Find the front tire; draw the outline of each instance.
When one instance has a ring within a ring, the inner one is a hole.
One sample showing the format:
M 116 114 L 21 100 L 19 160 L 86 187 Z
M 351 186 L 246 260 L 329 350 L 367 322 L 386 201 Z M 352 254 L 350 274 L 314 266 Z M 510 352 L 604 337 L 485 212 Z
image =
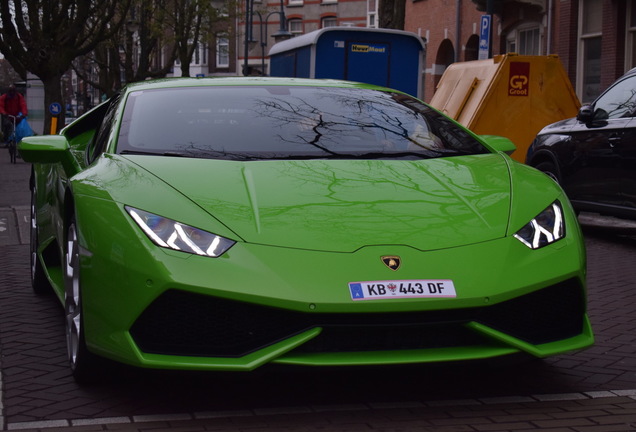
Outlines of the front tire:
M 30 257 L 31 283 L 34 293 L 38 295 L 43 295 L 51 292 L 51 286 L 48 280 L 42 265 L 39 260 L 38 253 L 39 244 L 36 202 L 36 190 L 34 185 L 31 186 L 30 231 Z
M 15 164 L 16 162 L 17 153 L 16 144 L 15 140 L 12 137 L 11 139 L 8 146 L 10 156 L 10 160 L 11 164 Z
M 560 183 L 560 176 L 558 170 L 555 164 L 549 161 L 545 161 L 536 165 L 535 168 L 543 172 L 555 181 L 555 182 Z
M 100 379 L 98 362 L 99 358 L 90 352 L 86 346 L 80 277 L 80 256 L 78 235 L 76 221 L 72 218 L 67 229 L 64 269 L 65 297 L 66 335 L 68 360 L 74 379 L 81 384 L 91 384 L 96 382 Z

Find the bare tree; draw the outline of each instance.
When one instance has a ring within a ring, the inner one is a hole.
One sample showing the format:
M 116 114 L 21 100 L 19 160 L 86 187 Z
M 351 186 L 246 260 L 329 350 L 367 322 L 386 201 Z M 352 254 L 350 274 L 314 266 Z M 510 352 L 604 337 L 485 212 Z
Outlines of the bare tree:
M 0 51 L 21 77 L 25 78 L 27 71 L 33 73 L 44 83 L 44 107 L 54 102 L 63 102 L 62 95 L 61 76 L 70 69 L 73 60 L 92 51 L 101 42 L 108 39 L 119 30 L 126 16 L 131 0 L 20 0 L 3 0 L 0 4 L 0 18 L 2 25 L 0 32 Z M 45 120 L 45 131 L 50 129 L 51 117 L 47 112 Z
M 124 25 L 108 39 L 103 41 L 90 53 L 74 62 L 74 70 L 83 81 L 100 90 L 102 94 L 110 96 L 126 83 L 167 76 L 178 59 L 181 66 L 182 76 L 190 76 L 189 66 L 200 44 L 204 44 L 209 41 L 214 31 L 225 19 L 218 11 L 217 7 L 226 6 L 231 2 L 225 1 L 195 0 L 132 0 Z
M 405 23 L 405 8 L 406 4 L 405 0 L 379 0 L 379 26 L 382 28 L 398 29 L 403 30 Z
M 11 66 L 6 59 L 0 59 L 0 91 L 2 91 L 23 78 L 19 76 Z
M 170 0 L 165 11 L 166 23 L 171 30 L 173 34 L 177 57 L 180 63 L 182 76 L 186 77 L 190 76 L 189 66 L 191 62 L 196 50 L 199 49 L 199 44 L 207 42 L 210 38 L 214 25 L 220 18 L 211 0 Z
M 125 81 L 130 82 L 140 81 L 149 78 L 157 78 L 165 76 L 170 70 L 174 61 L 176 51 L 174 45 L 171 41 L 172 37 L 168 28 L 169 16 L 165 13 L 166 3 L 172 3 L 173 0 L 134 0 L 127 24 L 120 34 L 120 38 L 126 42 L 122 44 L 124 55 L 124 62 L 123 66 Z
M 107 39 L 98 44 L 93 51 L 73 62 L 73 68 L 82 81 L 99 90 L 103 94 L 110 96 L 126 83 L 140 81 L 150 78 L 164 77 L 171 69 L 176 56 L 176 45 L 172 42 L 173 38 L 170 32 L 167 28 L 165 8 L 166 0 L 132 0 L 127 16 L 123 25 Z

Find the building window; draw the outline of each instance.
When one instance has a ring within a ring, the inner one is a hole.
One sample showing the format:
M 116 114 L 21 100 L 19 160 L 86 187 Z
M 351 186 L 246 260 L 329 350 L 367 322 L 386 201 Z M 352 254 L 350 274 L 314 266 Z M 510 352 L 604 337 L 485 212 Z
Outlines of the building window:
M 592 102 L 600 93 L 601 69 L 601 49 L 602 27 L 602 10 L 603 4 L 597 0 L 580 0 L 579 30 L 580 29 L 578 53 L 579 64 L 577 66 L 578 71 L 577 76 L 580 77 L 577 81 L 577 92 L 580 96 L 581 101 L 584 103 Z
M 303 0 L 289 0 L 288 2 L 288 6 L 302 6 L 303 4 Z
M 509 33 L 506 39 L 506 48 L 507 52 L 520 54 L 521 55 L 541 55 L 540 28 L 536 23 L 531 25 L 521 26 Z
M 625 66 L 625 72 L 635 67 L 636 67 L 636 0 L 629 0 L 627 3 L 626 17 L 627 17 L 626 29 L 627 33 L 626 43 Z
M 530 29 L 519 30 L 519 53 L 525 55 L 540 55 L 540 31 L 538 27 Z
M 328 17 L 326 17 L 322 18 L 322 23 L 321 21 L 322 28 L 334 27 L 337 26 L 337 18 L 332 16 Z
M 302 34 L 303 32 L 303 24 L 301 19 L 289 19 L 288 22 L 288 28 L 291 33 L 295 35 Z
M 378 28 L 377 19 L 377 14 L 375 14 L 369 13 L 367 16 L 367 27 L 370 28 Z
M 198 43 L 195 47 L 193 55 L 191 62 L 192 65 L 207 65 L 207 55 L 208 45 L 204 43 Z
M 379 0 L 367 0 L 367 27 L 372 28 L 377 28 L 378 26 L 377 20 L 378 12 L 378 6 Z
M 229 41 L 227 37 L 218 37 L 216 44 L 216 68 L 225 68 L 229 67 Z

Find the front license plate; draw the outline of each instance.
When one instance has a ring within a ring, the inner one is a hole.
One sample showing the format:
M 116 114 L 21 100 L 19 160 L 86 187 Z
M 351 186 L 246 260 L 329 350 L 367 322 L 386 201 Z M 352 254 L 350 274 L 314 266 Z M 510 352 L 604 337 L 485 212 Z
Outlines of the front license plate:
M 349 283 L 349 288 L 352 300 L 365 300 L 386 299 L 409 298 L 452 298 L 456 297 L 456 291 L 452 280 L 396 280 L 394 281 L 377 281 L 355 282 Z

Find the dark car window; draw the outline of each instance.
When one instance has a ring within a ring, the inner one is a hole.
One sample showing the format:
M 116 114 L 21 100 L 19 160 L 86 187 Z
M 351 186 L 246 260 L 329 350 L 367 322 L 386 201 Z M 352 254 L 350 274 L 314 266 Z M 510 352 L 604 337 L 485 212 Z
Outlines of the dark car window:
M 406 95 L 362 89 L 273 86 L 267 87 L 245 86 L 223 87 L 176 88 L 134 92 L 130 94 L 125 109 L 117 147 L 117 153 L 159 154 L 244 160 L 256 159 L 339 158 L 373 157 L 382 158 L 424 158 L 484 153 L 489 151 L 468 133 L 427 106 Z
M 94 161 L 100 154 L 104 152 L 110 134 L 118 104 L 120 98 L 120 94 L 115 94 L 109 101 L 105 102 L 101 112 L 104 112 L 103 117 L 95 119 L 99 121 L 96 122 L 97 133 L 87 149 L 87 162 L 90 163 Z
M 612 119 L 626 117 L 633 117 L 636 107 L 636 75 L 625 78 L 618 82 L 604 93 L 594 104 L 595 115 L 595 119 L 599 120 L 606 119 Z

